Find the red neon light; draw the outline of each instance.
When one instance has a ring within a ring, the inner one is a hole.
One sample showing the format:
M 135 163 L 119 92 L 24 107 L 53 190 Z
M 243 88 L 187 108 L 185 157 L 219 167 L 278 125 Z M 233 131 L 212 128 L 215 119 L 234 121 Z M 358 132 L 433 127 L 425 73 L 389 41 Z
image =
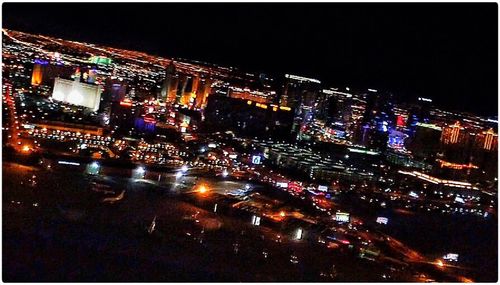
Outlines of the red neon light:
M 405 123 L 405 118 L 404 120 L 403 116 L 399 115 L 397 117 L 397 126 L 402 127 L 404 127 Z
M 154 123 L 155 125 L 156 121 L 157 120 L 150 118 L 144 118 L 144 122 L 147 123 Z
M 290 184 L 289 182 L 288 189 L 292 190 L 296 192 L 302 192 L 303 190 L 301 185 L 295 182 L 291 182 Z

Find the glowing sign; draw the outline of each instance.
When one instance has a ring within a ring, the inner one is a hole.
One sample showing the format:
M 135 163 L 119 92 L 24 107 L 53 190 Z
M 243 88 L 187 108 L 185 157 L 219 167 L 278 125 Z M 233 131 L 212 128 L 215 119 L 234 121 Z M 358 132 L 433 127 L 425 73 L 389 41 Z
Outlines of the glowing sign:
M 349 213 L 341 212 L 337 212 L 335 216 L 335 220 L 339 222 L 349 222 L 350 220 L 350 215 Z
M 403 116 L 399 115 L 397 117 L 397 121 L 396 125 L 399 127 L 404 127 L 405 125 L 405 118 Z
M 288 184 L 288 189 L 293 191 L 296 192 L 302 192 L 303 190 L 303 188 L 301 184 L 297 182 L 292 182 Z
M 252 225 L 258 226 L 260 225 L 261 217 L 257 216 L 254 215 L 252 218 Z
M 120 104 L 121 106 L 130 107 L 132 106 L 132 100 L 131 100 L 127 98 L 124 99 L 124 100 L 120 102 Z
M 301 240 L 303 236 L 303 231 L 300 227 L 299 230 L 298 228 L 295 235 L 295 239 L 297 240 Z
M 457 202 L 464 204 L 465 202 L 463 198 L 458 196 L 456 196 L 454 201 Z
M 276 186 L 284 188 L 288 188 L 288 183 L 284 182 L 278 182 L 277 181 Z
M 35 64 L 46 65 L 49 63 L 48 61 L 40 59 L 35 59 L 34 62 Z
M 377 223 L 387 225 L 388 221 L 388 218 L 384 217 L 377 217 L 376 221 Z
M 144 118 L 144 122 L 150 124 L 156 124 L 156 121 L 154 117 L 145 116 Z
M 261 157 L 259 155 L 255 155 L 253 156 L 252 157 L 252 163 L 255 164 L 261 164 Z
M 318 190 L 323 192 L 327 192 L 328 188 L 328 187 L 323 185 L 319 185 L 318 188 Z
M 443 257 L 444 260 L 456 262 L 458 261 L 459 254 L 453 253 L 449 253 L 444 256 Z
M 101 56 L 93 56 L 88 60 L 92 63 L 97 64 L 110 65 L 112 62 L 113 61 L 109 58 Z
M 440 167 L 443 168 L 448 168 L 461 170 L 462 169 L 476 169 L 479 167 L 471 163 L 467 164 L 460 164 L 448 162 L 440 159 L 435 160 L 438 161 L 440 163 Z
M 78 166 L 81 164 L 76 162 L 62 161 L 58 161 L 59 164 L 67 165 L 71 165 Z
M 416 198 L 419 198 L 419 195 L 412 191 L 409 193 L 409 196 Z

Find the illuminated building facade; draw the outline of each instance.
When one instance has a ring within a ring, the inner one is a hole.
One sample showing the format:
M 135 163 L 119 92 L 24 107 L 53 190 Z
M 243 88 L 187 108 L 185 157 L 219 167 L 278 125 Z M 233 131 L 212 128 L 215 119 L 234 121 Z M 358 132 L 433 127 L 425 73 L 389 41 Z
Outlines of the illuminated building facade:
M 322 130 L 325 130 L 325 135 L 330 136 L 330 134 L 335 141 L 342 141 L 349 140 L 352 134 L 350 131 L 353 123 L 352 116 L 353 109 L 351 107 L 353 103 L 353 94 L 339 91 L 338 88 L 331 88 L 329 89 L 323 89 L 319 94 L 315 103 L 314 109 L 315 117 L 315 121 Z
M 358 143 L 362 141 L 363 127 L 363 119 L 366 112 L 367 105 L 366 96 L 362 95 L 353 94 L 353 96 L 351 99 L 351 104 L 350 108 L 351 110 L 350 118 L 351 118 L 349 126 L 347 127 L 347 131 L 351 138 L 352 142 Z
M 364 111 L 360 125 L 356 129 L 355 142 L 362 145 L 382 151 L 386 150 L 389 136 L 389 133 L 393 128 L 392 124 L 393 118 L 391 117 L 393 108 L 391 100 L 391 94 L 381 93 L 373 89 L 368 89 L 367 92 L 363 92 L 361 96 L 366 103 L 364 105 Z
M 37 86 L 41 84 L 42 82 L 43 75 L 42 74 L 42 64 L 38 63 L 35 63 L 33 69 L 31 85 Z
M 498 135 L 491 127 L 489 130 L 479 133 L 476 138 L 476 147 L 480 148 L 486 151 L 496 151 L 498 148 Z
M 395 123 L 394 121 L 394 126 L 396 130 L 406 132 L 408 131 L 407 124 L 408 126 L 410 113 L 408 109 L 400 105 L 397 105 L 393 106 L 392 110 L 394 117 Z
M 211 87 L 213 80 L 209 78 L 205 78 L 201 77 L 199 82 L 195 100 L 194 108 L 197 109 L 204 109 L 206 106 L 208 97 L 211 92 Z
M 126 97 L 125 99 L 119 102 L 113 102 L 111 106 L 110 123 L 114 128 L 120 131 L 126 131 L 134 126 L 134 120 L 138 113 L 136 103 Z
M 94 111 L 96 111 L 99 109 L 101 94 L 101 87 L 97 85 L 86 84 L 79 82 L 79 78 L 73 81 L 59 78 L 55 78 L 54 87 L 52 95 L 52 99 L 59 101 L 89 108 Z
M 179 104 L 182 106 L 189 107 L 187 108 L 192 109 L 194 108 L 197 95 L 198 88 L 199 82 L 199 77 L 195 75 L 189 75 L 184 77 L 184 80 L 182 86 L 180 99 Z
M 44 85 L 49 86 L 53 85 L 54 81 L 56 77 L 66 78 L 70 78 L 74 70 L 70 67 L 62 65 L 53 65 L 46 61 L 37 59 L 34 63 L 33 68 L 31 83 L 34 86 L 39 86 Z
M 218 130 L 232 130 L 242 135 L 262 137 L 285 138 L 289 138 L 293 119 L 293 114 L 290 108 L 281 106 L 264 104 L 248 100 L 243 100 L 214 94 L 209 96 L 207 106 L 204 111 L 205 118 L 204 123 L 209 129 Z
M 441 139 L 444 144 L 456 144 L 461 142 L 466 139 L 466 137 L 464 129 L 460 124 L 461 123 L 457 121 L 456 123 L 450 126 L 448 126 L 444 127 L 442 134 L 442 138 Z
M 229 86 L 229 97 L 238 99 L 249 100 L 259 103 L 264 104 L 269 104 L 273 102 L 276 94 L 274 91 L 263 91 L 255 90 L 248 88 L 241 88 L 233 86 Z
M 432 105 L 432 99 L 427 98 L 423 97 L 418 97 L 416 102 L 410 106 L 409 111 L 409 115 L 407 121 L 407 127 L 411 136 L 416 131 L 416 127 L 417 123 L 429 123 L 431 118 L 431 113 L 430 113 Z
M 285 74 L 285 82 L 283 88 L 283 92 L 281 95 L 279 102 L 280 106 L 284 106 L 292 108 L 297 108 L 301 106 L 312 106 L 320 89 L 321 82 L 316 79 L 299 76 L 289 74 Z
M 175 104 L 179 104 L 184 105 L 181 100 L 183 99 L 187 84 L 188 84 L 189 76 L 185 74 L 179 74 L 178 80 L 177 82 L 177 86 L 175 94 L 176 94 L 175 99 Z
M 321 82 L 319 80 L 290 74 L 286 74 L 282 93 L 279 100 L 279 106 L 283 106 L 288 107 L 294 110 L 294 123 L 292 128 L 292 132 L 297 134 L 297 139 L 301 140 L 301 131 L 306 125 L 308 123 L 312 121 L 314 116 L 314 106 L 317 97 L 320 91 L 320 86 Z
M 167 66 L 166 71 L 166 77 L 164 81 L 163 82 L 162 88 L 160 94 L 160 99 L 169 104 L 175 104 L 176 98 L 177 85 L 178 77 L 176 72 L 176 68 L 174 63 L 173 61 Z
M 440 144 L 442 133 L 442 128 L 438 126 L 431 124 L 421 123 L 416 124 L 416 130 L 414 136 L 410 138 L 408 142 L 407 147 L 413 154 L 416 157 L 422 159 L 428 158 L 432 161 L 440 149 Z
M 135 123 L 134 125 L 136 130 L 142 132 L 154 132 L 155 130 L 156 124 L 157 122 L 155 116 L 151 114 L 146 114 L 146 115 L 135 118 Z
M 46 121 L 46 122 L 34 124 L 38 129 L 44 130 L 51 130 L 65 132 L 69 132 L 85 134 L 102 136 L 104 132 L 104 129 L 100 127 L 87 125 L 70 123 L 51 121 Z
M 127 87 L 127 83 L 123 81 L 109 78 L 107 78 L 105 82 L 105 86 L 102 95 L 103 101 L 115 102 L 119 102 L 125 99 Z
M 470 120 L 464 119 L 466 124 L 459 122 L 443 127 L 443 133 L 441 137 L 441 146 L 442 160 L 446 163 L 441 163 L 442 167 L 442 172 L 445 172 L 454 177 L 465 177 L 469 178 L 473 176 L 480 180 L 483 175 L 490 176 L 497 175 L 497 155 L 491 155 L 498 150 L 498 134 L 492 129 L 485 130 L 478 129 L 476 125 Z M 477 166 L 481 171 L 475 170 L 478 168 L 464 166 Z

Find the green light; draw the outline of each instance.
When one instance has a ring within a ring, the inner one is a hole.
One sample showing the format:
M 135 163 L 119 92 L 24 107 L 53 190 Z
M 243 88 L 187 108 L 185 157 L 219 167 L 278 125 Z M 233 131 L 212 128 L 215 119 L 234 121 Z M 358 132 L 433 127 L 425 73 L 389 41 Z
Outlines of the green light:
M 110 65 L 112 62 L 113 61 L 109 58 L 100 56 L 93 56 L 89 59 L 89 63 L 90 62 L 94 64 Z
M 416 125 L 422 127 L 428 128 L 440 131 L 442 130 L 441 127 L 437 126 L 433 124 L 423 123 L 418 122 Z

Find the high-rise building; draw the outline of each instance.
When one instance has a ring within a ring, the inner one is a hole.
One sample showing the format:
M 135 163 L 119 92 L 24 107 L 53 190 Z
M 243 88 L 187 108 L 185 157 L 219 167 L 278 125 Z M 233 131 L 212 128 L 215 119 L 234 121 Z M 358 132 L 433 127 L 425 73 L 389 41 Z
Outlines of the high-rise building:
M 229 97 L 234 98 L 246 100 L 250 100 L 259 103 L 266 104 L 270 104 L 274 101 L 275 95 L 275 91 L 267 90 L 262 90 L 264 91 L 248 88 L 249 87 L 243 88 L 235 86 L 228 86 L 228 93 Z
M 432 124 L 422 123 L 418 123 L 416 129 L 415 135 L 408 141 L 407 147 L 414 155 L 416 157 L 420 159 L 428 158 L 433 159 L 440 150 L 440 142 L 441 138 L 442 128 L 436 125 Z
M 107 78 L 105 82 L 104 89 L 101 96 L 101 102 L 99 108 L 99 112 L 103 112 L 107 114 L 106 118 L 110 118 L 111 108 L 113 102 L 119 102 L 125 99 L 127 87 L 127 84 L 123 81 L 115 79 Z
M 114 126 L 118 130 L 123 133 L 125 133 L 133 127 L 135 119 L 138 115 L 137 107 L 133 101 L 128 98 L 126 98 L 119 102 L 113 102 L 111 107 L 110 124 Z
M 472 152 L 470 162 L 475 165 L 479 166 L 480 170 L 484 171 L 485 175 L 490 178 L 498 176 L 498 159 L 497 155 L 498 149 L 498 134 L 491 128 L 486 131 L 482 131 L 478 132 L 475 138 L 475 143 Z
M 410 106 L 409 114 L 407 122 L 407 128 L 412 135 L 416 130 L 417 123 L 430 123 L 431 118 L 431 114 L 432 100 L 428 98 L 418 97 L 416 102 Z
M 408 130 L 407 124 L 408 124 L 410 114 L 409 110 L 405 107 L 401 105 L 393 106 L 392 111 L 395 120 L 394 125 L 395 129 L 406 133 Z
M 76 76 L 75 80 L 69 80 L 58 78 L 55 79 L 54 87 L 52 97 L 55 100 L 64 102 L 79 106 L 87 107 L 95 111 L 99 109 L 101 93 L 101 87 L 97 85 L 88 84 L 79 82 L 80 78 Z
M 489 152 L 490 151 L 496 151 L 498 148 L 498 134 L 491 128 L 486 131 L 479 132 L 476 134 L 475 143 L 475 147 L 476 149 Z
M 42 64 L 39 62 L 37 63 L 35 63 L 33 68 L 32 79 L 31 84 L 35 86 L 41 85 L 43 76 Z M 48 64 L 47 62 L 46 64 Z
M 473 129 L 466 129 L 458 120 L 455 124 L 451 125 L 444 126 L 443 129 L 441 139 L 441 147 L 443 159 L 452 163 L 466 164 L 470 162 L 471 160 L 477 135 L 477 131 Z
M 175 100 L 175 104 L 177 104 L 184 105 L 182 100 L 189 80 L 189 76 L 185 74 L 179 74 L 179 77 L 177 82 L 177 86 Z
M 351 100 L 351 116 L 352 122 L 351 127 L 352 125 L 351 131 L 352 133 L 356 133 L 354 132 L 361 127 L 364 115 L 366 108 L 367 102 L 365 97 L 361 95 L 353 94 L 353 96 Z
M 208 96 L 211 92 L 211 87 L 213 80 L 209 78 L 205 78 L 201 77 L 198 85 L 198 89 L 196 93 L 196 95 L 194 107 L 196 109 L 204 109 L 206 105 Z
M 179 104 L 182 106 L 188 107 L 189 109 L 193 109 L 194 107 L 198 89 L 199 81 L 199 77 L 195 75 L 187 75 L 189 76 L 185 76 L 185 81 L 183 83 L 182 88 L 182 93 Z
M 252 101 L 233 98 L 222 95 L 213 94 L 209 96 L 207 106 L 204 112 L 205 119 L 204 123 L 206 126 L 215 130 L 233 130 L 241 135 L 280 139 L 289 139 L 293 118 L 293 114 L 290 108 L 276 105 L 264 104 Z
M 37 59 L 34 63 L 31 81 L 32 86 L 38 86 L 43 85 L 48 86 L 52 86 L 56 77 L 66 78 L 69 79 L 74 71 L 72 67 L 61 65 L 53 65 L 48 62 L 43 60 Z
M 312 107 L 320 90 L 320 86 L 321 82 L 316 79 L 299 76 L 288 74 L 286 74 L 284 83 L 283 90 L 280 100 L 280 106 L 284 106 L 297 109 L 300 109 L 300 107 L 307 106 Z
M 166 77 L 164 81 L 163 82 L 162 88 L 160 94 L 160 99 L 169 104 L 174 104 L 176 99 L 177 81 L 177 74 L 175 65 L 173 61 L 171 61 L 167 67 L 166 70 Z
M 323 129 L 327 131 L 329 136 L 337 140 L 346 141 L 350 140 L 351 133 L 350 130 L 353 122 L 352 109 L 353 102 L 352 99 L 353 95 L 350 93 L 342 92 L 337 88 L 332 88 L 328 89 L 323 89 L 318 96 L 314 108 L 315 122 L 324 125 Z
M 456 144 L 466 139 L 465 128 L 460 125 L 460 122 L 457 121 L 456 123 L 450 126 L 446 126 L 443 130 L 441 139 L 444 144 Z
M 320 86 L 321 82 L 319 80 L 295 75 L 286 74 L 281 95 L 279 101 L 279 106 L 288 107 L 294 110 L 294 124 L 292 128 L 292 133 L 297 133 L 297 136 L 300 140 L 300 130 L 309 122 L 311 122 L 314 116 L 314 105 L 320 90 Z

